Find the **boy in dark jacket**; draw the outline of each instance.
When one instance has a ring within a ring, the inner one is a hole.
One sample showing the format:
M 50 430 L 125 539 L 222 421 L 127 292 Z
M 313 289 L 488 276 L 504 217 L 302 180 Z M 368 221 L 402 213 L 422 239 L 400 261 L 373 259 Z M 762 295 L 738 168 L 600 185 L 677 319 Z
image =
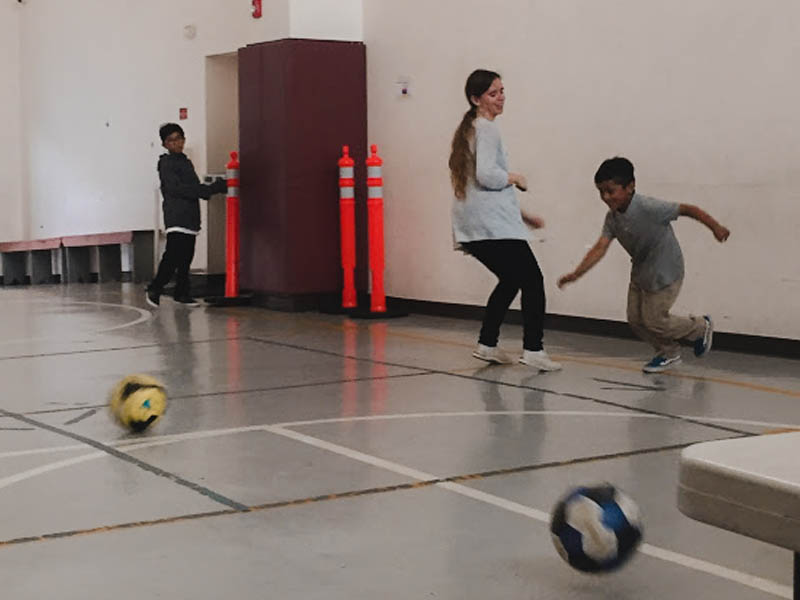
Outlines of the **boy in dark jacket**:
M 220 179 L 209 185 L 201 184 L 192 163 L 183 152 L 185 141 L 184 131 L 177 123 L 167 123 L 160 128 L 159 132 L 162 144 L 169 152 L 160 156 L 158 166 L 163 202 L 164 221 L 167 234 L 166 249 L 161 259 L 157 274 L 146 290 L 146 301 L 150 305 L 158 308 L 163 290 L 175 273 L 176 279 L 174 302 L 187 306 L 199 306 L 190 294 L 189 270 L 194 255 L 196 238 L 200 230 L 200 215 L 199 198 L 209 199 L 211 195 L 225 192 L 227 188 L 226 180 Z

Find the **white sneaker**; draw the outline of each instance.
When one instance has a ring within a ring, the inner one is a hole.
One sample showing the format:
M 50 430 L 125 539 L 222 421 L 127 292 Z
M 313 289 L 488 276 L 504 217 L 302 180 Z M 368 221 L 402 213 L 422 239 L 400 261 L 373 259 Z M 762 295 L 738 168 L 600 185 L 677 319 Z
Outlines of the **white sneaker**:
M 524 350 L 522 355 L 519 360 L 520 363 L 525 364 L 543 371 L 555 371 L 563 369 L 561 364 L 550 359 L 549 355 L 543 350 L 536 351 Z
M 491 363 L 500 364 L 509 364 L 513 362 L 512 358 L 497 346 L 493 347 L 487 346 L 479 343 L 471 355 L 474 357 Z

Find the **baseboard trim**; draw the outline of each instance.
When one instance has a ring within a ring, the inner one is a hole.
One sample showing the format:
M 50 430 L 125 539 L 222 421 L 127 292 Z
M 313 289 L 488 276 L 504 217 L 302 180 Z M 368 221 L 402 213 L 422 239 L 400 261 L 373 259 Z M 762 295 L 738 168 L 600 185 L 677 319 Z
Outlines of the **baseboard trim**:
M 798 359 L 800 355 L 800 340 L 784 338 L 750 335 L 717 331 L 714 335 L 714 349 L 744 353 Z M 637 339 L 626 322 L 548 313 L 545 319 L 545 328 L 554 330 L 627 339 Z M 389 299 L 394 305 L 411 313 L 479 321 L 483 319 L 484 307 L 479 306 L 418 300 L 394 297 Z M 515 324 L 522 324 L 521 310 L 513 309 L 508 312 L 505 322 Z

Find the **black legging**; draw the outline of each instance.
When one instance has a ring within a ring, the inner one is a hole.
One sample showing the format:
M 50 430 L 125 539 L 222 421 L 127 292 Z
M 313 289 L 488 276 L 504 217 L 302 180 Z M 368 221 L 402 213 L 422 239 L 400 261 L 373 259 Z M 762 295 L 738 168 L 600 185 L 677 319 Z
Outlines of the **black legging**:
M 178 298 L 189 297 L 190 291 L 189 270 L 194 255 L 196 236 L 179 232 L 169 232 L 167 236 L 166 249 L 161 259 L 157 274 L 148 288 L 160 293 L 169 282 L 174 273 L 176 281 L 174 297 Z
M 545 310 L 545 298 L 542 273 L 528 243 L 523 240 L 505 240 L 482 240 L 462 244 L 467 251 L 498 277 L 499 281 L 488 300 L 478 343 L 492 347 L 497 345 L 500 327 L 508 308 L 519 290 L 522 289 L 523 339 L 523 349 L 537 351 L 542 349 L 543 325 Z

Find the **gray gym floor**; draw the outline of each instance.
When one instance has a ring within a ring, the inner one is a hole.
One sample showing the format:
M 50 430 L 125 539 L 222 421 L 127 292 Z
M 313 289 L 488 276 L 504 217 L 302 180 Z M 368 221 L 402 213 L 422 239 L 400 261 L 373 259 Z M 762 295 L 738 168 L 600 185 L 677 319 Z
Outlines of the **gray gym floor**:
M 639 342 L 547 331 L 546 348 L 565 365 L 563 372 L 539 374 L 522 365 L 488 366 L 470 357 L 479 323 L 418 316 L 386 321 L 358 321 L 315 313 L 286 314 L 257 308 L 183 308 L 165 298 L 158 312 L 145 307 L 141 286 L 105 284 L 2 289 L 0 364 L 0 584 L 3 598 L 22 599 L 258 598 L 347 599 L 361 598 L 532 599 L 747 599 L 791 598 L 792 553 L 689 520 L 676 509 L 676 478 L 680 449 L 691 443 L 800 426 L 798 361 L 715 352 L 698 361 L 685 349 L 685 363 L 671 373 L 647 376 L 639 370 L 650 351 Z M 560 495 L 572 485 L 605 481 L 617 484 L 641 506 L 646 543 L 628 566 L 608 576 L 587 576 L 572 570 L 554 552 L 547 526 L 547 514 Z M 124 375 L 142 372 L 163 379 L 171 394 L 167 414 L 152 430 L 135 437 L 111 422 L 106 407 L 108 390 Z M 504 326 L 501 347 L 519 352 L 520 327 Z

